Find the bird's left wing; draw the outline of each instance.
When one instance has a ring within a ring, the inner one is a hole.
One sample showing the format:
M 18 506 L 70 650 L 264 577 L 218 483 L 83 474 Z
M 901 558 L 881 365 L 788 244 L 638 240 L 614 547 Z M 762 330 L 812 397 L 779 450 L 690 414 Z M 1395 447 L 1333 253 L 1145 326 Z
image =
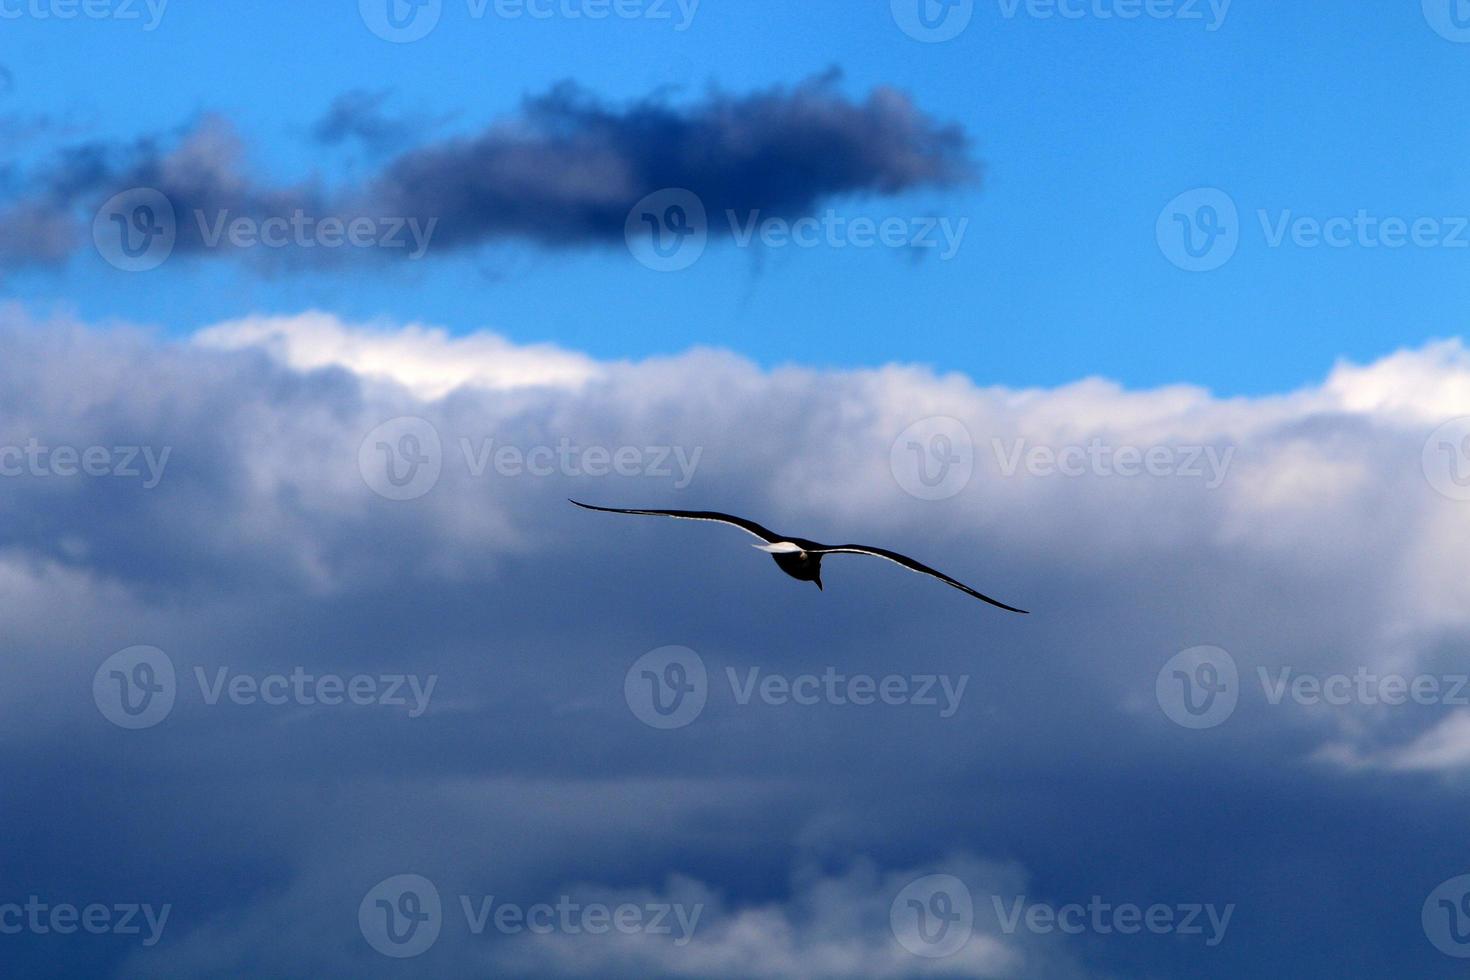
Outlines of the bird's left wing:
M 610 508 L 584 504 L 574 500 L 568 500 L 577 506 L 590 510 L 614 513 L 650 516 L 662 516 L 674 518 L 727 524 L 740 528 L 770 544 L 774 544 L 783 540 L 780 536 L 755 522 L 734 516 L 716 512 L 672 510 Z
M 878 557 L 895 563 L 909 570 L 934 577 L 957 589 L 994 606 L 1017 613 L 1027 614 L 1027 611 L 1008 605 L 981 593 L 946 575 L 911 558 L 885 549 L 853 544 L 809 549 L 812 554 L 858 554 Z

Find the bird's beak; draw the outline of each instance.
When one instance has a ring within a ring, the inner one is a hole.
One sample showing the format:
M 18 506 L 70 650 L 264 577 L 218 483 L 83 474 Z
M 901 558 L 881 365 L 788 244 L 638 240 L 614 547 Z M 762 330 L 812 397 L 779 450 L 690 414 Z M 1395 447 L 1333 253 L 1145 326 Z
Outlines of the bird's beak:
M 820 590 L 824 591 L 822 583 L 819 579 L 815 579 L 815 583 Z

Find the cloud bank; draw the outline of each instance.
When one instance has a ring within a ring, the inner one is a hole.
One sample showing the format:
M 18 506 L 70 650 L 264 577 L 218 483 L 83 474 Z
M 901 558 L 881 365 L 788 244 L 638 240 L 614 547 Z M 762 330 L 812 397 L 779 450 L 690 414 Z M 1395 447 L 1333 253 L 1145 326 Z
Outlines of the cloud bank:
M 406 963 L 378 954 L 358 927 L 358 906 L 380 881 L 409 872 L 434 882 L 445 908 L 438 939 L 409 968 L 452 976 L 1224 976 L 1353 960 L 1366 972 L 1450 973 L 1418 929 L 1418 906 L 1436 883 L 1461 872 L 1467 731 L 1459 705 L 1271 701 L 1258 673 L 1456 675 L 1470 628 L 1470 584 L 1457 567 L 1470 542 L 1470 514 L 1434 435 L 1470 397 L 1470 353 L 1456 341 L 1332 370 L 1320 385 L 1266 398 L 1222 398 L 1186 385 L 1138 392 L 1095 378 L 1052 389 L 985 388 L 914 365 L 855 371 L 767 370 L 718 350 L 626 363 L 414 326 L 348 324 L 320 312 L 215 325 L 182 342 L 8 311 L 0 315 L 0 451 L 0 572 L 0 619 L 13 683 L 0 686 L 1 780 L 29 804 L 0 848 L 12 899 L 172 903 L 162 941 L 145 948 L 118 935 L 83 944 L 35 933 L 6 937 L 6 960 L 25 976 L 399 976 Z M 787 579 L 733 531 L 576 511 L 567 496 L 603 504 L 728 509 L 793 533 L 893 546 L 1034 611 L 1014 618 L 880 562 L 833 563 L 823 593 Z M 700 903 L 701 924 L 682 948 L 657 935 L 473 933 L 459 901 Z M 1114 903 L 1235 903 L 1226 939 L 1003 929 L 995 904 L 1088 902 L 1094 894 Z M 751 668 L 766 676 L 969 677 L 953 717 L 921 704 L 739 697 Z M 931 873 L 963 880 L 974 899 L 974 931 L 952 956 L 930 959 L 905 950 L 888 918 L 904 887 Z M 142 645 L 162 651 L 178 678 L 172 711 L 154 726 L 129 731 L 101 713 L 92 684 L 109 656 Z M 1239 678 L 1232 716 L 1200 731 L 1172 722 L 1158 692 L 1160 671 L 1176 652 L 1205 643 L 1228 651 Z M 707 703 L 688 726 L 662 731 L 641 721 L 625 685 L 640 656 L 671 644 L 695 651 L 708 673 Z M 290 676 L 437 679 L 422 716 L 382 698 L 264 697 Z M 958 487 L 945 484 L 923 426 L 936 417 L 972 472 Z M 156 487 L 120 471 L 126 448 L 170 451 Z M 1195 448 L 1235 449 L 1217 487 L 1190 473 L 1183 456 Z M 385 484 L 386 467 L 434 455 L 434 480 Z M 106 449 L 107 471 L 80 471 L 90 448 Z M 699 463 L 678 490 L 675 448 Z

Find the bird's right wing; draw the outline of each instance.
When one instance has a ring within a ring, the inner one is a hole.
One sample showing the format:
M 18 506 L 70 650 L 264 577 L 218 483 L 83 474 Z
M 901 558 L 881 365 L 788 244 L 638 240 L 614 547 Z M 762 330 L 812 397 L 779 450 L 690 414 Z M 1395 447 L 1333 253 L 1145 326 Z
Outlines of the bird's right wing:
M 1027 614 L 1027 611 L 1004 603 L 981 593 L 941 572 L 904 555 L 884 549 L 861 545 L 848 544 L 837 546 L 808 549 L 814 554 L 858 554 L 881 558 L 899 565 L 911 571 L 934 577 L 967 594 L 999 608 L 1016 613 Z
M 717 512 L 644 509 L 624 509 L 603 507 L 581 503 L 574 500 L 568 501 L 585 509 L 613 513 L 649 516 L 658 516 L 726 524 L 740 528 L 770 544 L 783 541 L 781 537 L 758 523 L 734 516 Z

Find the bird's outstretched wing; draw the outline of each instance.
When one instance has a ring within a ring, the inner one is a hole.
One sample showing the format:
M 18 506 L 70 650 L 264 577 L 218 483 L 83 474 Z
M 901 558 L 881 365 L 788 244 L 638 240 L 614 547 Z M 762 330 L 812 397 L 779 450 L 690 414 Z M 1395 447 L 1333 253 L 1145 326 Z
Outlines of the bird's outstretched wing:
M 856 554 L 867 555 L 886 559 L 912 571 L 934 577 L 976 598 L 1005 610 L 1027 615 L 1027 611 L 1008 605 L 981 593 L 934 569 L 906 556 L 884 549 L 860 545 L 849 544 L 837 546 L 808 549 L 812 554 Z
M 624 509 L 603 507 L 585 504 L 569 499 L 576 506 L 595 511 L 648 516 L 662 516 L 674 518 L 727 524 L 740 528 L 770 544 L 782 541 L 782 537 L 759 524 L 739 517 L 716 512 L 643 509 Z

